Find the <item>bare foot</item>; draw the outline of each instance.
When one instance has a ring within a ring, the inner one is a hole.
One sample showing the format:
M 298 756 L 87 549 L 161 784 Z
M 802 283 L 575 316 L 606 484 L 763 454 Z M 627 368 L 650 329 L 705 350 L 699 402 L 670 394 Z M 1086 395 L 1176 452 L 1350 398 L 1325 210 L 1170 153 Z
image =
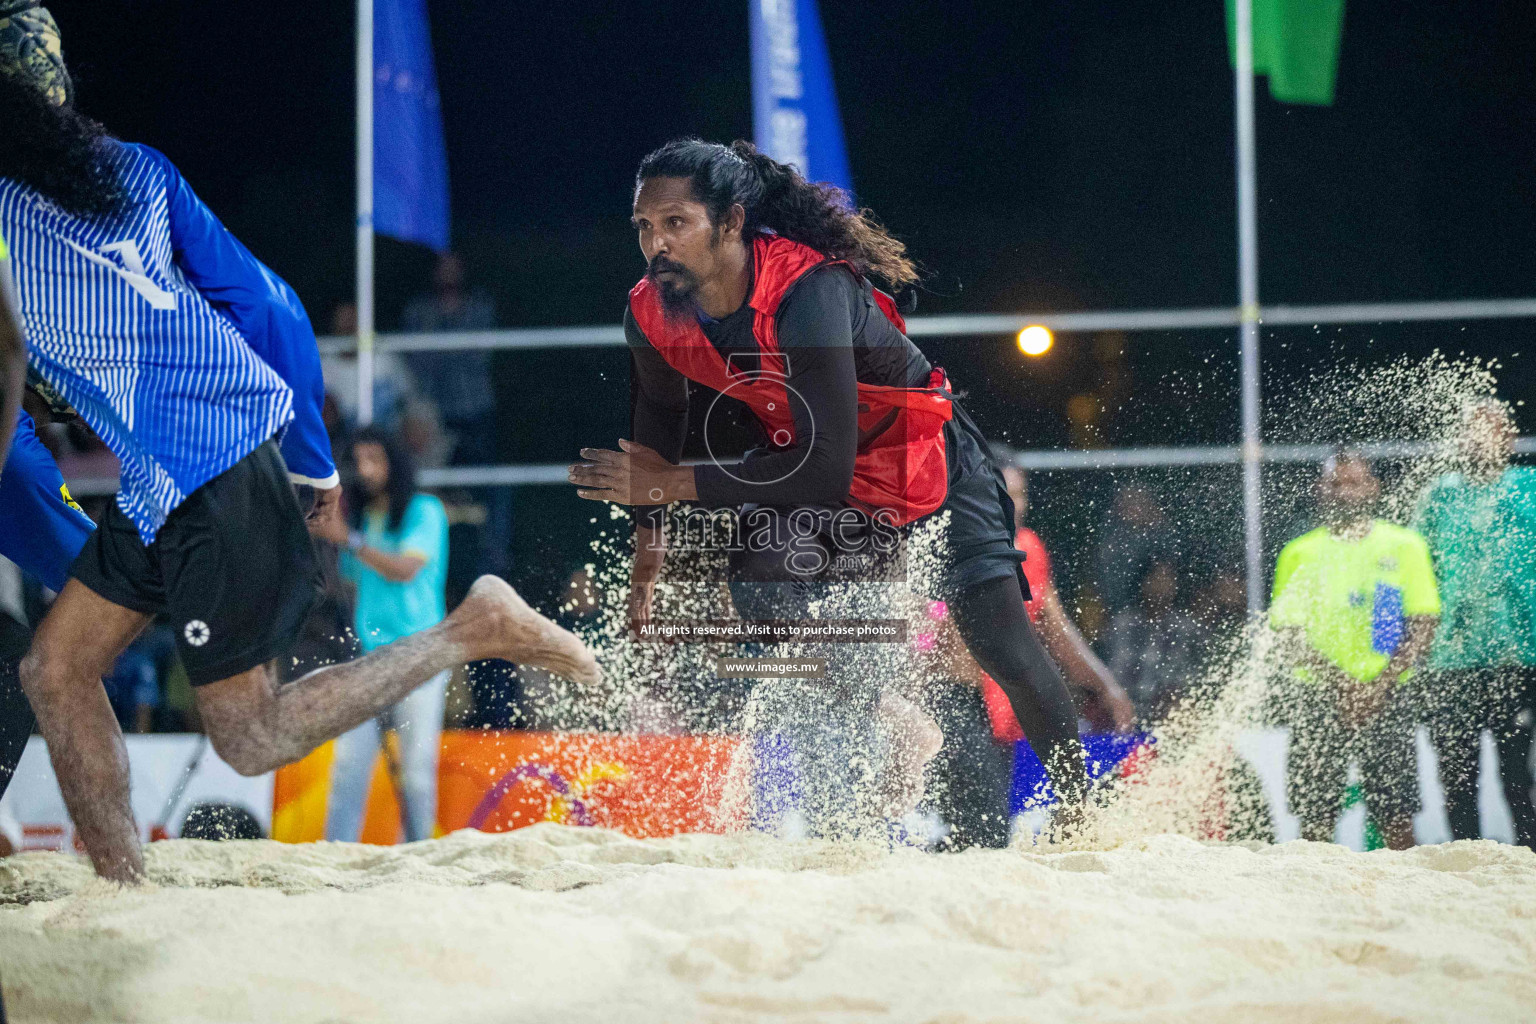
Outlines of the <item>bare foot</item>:
M 594 655 L 575 635 L 559 626 L 528 605 L 507 582 L 493 575 L 485 575 L 476 580 L 466 597 L 450 616 L 466 637 L 468 660 L 496 658 L 547 669 L 579 683 L 591 685 L 601 682 L 602 676 Z
M 916 808 L 925 794 L 924 772 L 927 764 L 943 746 L 943 735 L 934 719 L 913 702 L 892 692 L 882 696 L 878 712 L 881 730 L 887 735 L 887 753 L 880 785 L 884 813 L 890 818 L 900 818 Z

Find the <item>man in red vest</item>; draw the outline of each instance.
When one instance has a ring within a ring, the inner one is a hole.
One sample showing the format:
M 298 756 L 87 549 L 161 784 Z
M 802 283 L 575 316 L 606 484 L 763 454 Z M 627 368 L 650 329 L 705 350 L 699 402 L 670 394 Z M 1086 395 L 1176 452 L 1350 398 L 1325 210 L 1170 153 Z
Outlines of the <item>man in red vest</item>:
M 804 618 L 809 583 L 824 581 L 838 554 L 882 532 L 898 536 L 928 516 L 948 512 L 948 554 L 935 595 L 948 601 L 966 647 L 1002 688 L 1058 790 L 1075 805 L 1084 789 L 1083 759 L 1072 701 L 1024 609 L 1029 593 L 1013 541 L 1013 512 L 1001 478 L 977 429 L 957 403 L 947 379 L 908 338 L 893 300 L 870 283 L 874 276 L 897 288 L 918 280 L 904 246 L 832 186 L 807 182 L 798 172 L 740 141 L 729 146 L 682 138 L 646 156 L 637 175 L 632 218 L 649 269 L 632 291 L 625 323 L 637 380 L 633 441 L 621 440 L 619 452 L 587 448 L 569 474 L 581 497 L 640 506 L 630 602 L 632 625 L 647 623 L 666 547 L 660 511 L 673 500 L 739 509 L 743 541 L 730 556 L 732 600 L 744 619 Z M 687 426 L 690 381 L 743 402 L 752 412 L 766 443 L 739 463 L 680 466 Z

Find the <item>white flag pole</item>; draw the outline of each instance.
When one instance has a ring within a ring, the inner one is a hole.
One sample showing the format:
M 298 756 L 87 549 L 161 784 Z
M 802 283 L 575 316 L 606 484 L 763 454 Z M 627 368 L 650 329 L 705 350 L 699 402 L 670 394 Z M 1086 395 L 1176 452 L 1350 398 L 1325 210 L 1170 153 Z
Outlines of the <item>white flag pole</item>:
M 1237 147 L 1238 253 L 1240 288 L 1242 460 L 1247 607 L 1251 615 L 1261 613 L 1265 605 L 1262 530 L 1259 317 L 1254 94 L 1252 0 L 1236 0 L 1236 33 L 1235 112 Z
M 373 0 L 357 0 L 356 81 L 356 287 L 358 378 L 358 424 L 367 425 L 373 421 L 374 377 L 374 259 L 373 186 L 374 173 L 373 54 L 374 21 Z

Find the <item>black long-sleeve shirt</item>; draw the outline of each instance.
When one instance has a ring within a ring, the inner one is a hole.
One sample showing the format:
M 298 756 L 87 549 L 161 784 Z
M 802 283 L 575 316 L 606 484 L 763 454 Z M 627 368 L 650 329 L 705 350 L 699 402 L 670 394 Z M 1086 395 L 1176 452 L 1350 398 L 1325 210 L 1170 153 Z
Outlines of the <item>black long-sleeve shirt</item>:
M 851 483 L 858 440 L 858 383 L 905 387 L 925 387 L 932 367 L 920 350 L 887 319 L 874 300 L 872 287 L 843 267 L 824 267 L 807 274 L 782 301 L 778 315 L 778 344 L 783 353 L 795 433 L 793 446 L 751 452 L 744 462 L 724 467 L 707 463 L 694 468 L 700 502 L 714 507 L 752 503 L 787 506 L 835 503 L 846 498 Z M 688 380 L 662 358 L 627 311 L 624 324 L 638 384 L 633 423 L 634 439 L 675 462 L 681 458 L 687 429 Z M 701 320 L 706 337 L 734 369 L 748 373 L 758 370 L 757 343 L 752 331 L 754 311 L 747 303 L 722 320 Z

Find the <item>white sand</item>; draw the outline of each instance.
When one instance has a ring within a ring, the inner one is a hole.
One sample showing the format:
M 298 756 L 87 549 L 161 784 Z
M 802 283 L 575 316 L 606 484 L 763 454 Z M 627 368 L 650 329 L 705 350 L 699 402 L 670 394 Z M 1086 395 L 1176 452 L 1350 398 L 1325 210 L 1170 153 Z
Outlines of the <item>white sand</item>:
M 1487 842 L 1363 854 L 1304 842 L 1253 850 L 1161 836 L 1107 852 L 1027 853 L 1015 850 L 944 856 L 779 841 L 752 834 L 637 841 L 603 830 L 541 825 L 505 835 L 462 834 L 404 848 L 169 841 L 147 851 L 154 886 L 124 892 L 94 881 L 82 860 L 46 852 L 0 861 L 0 969 L 13 1021 L 512 1022 L 784 1021 L 1145 1021 L 1516 1021 L 1536 1015 L 1536 854 Z

